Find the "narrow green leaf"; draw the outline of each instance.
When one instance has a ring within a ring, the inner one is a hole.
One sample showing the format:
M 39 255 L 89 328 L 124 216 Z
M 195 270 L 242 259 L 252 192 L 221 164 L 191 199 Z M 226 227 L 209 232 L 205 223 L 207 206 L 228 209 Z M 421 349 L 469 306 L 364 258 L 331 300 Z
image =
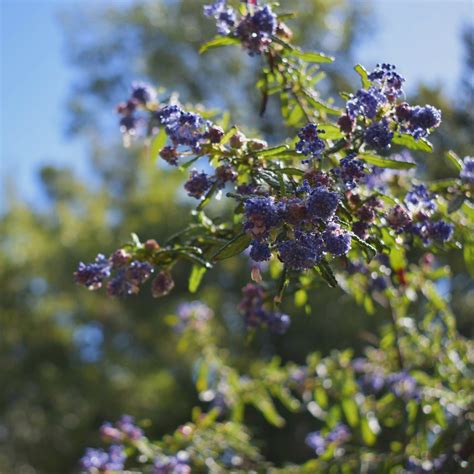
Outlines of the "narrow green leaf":
M 450 163 L 454 166 L 457 171 L 461 171 L 461 170 L 463 166 L 462 160 L 460 159 L 456 153 L 451 150 L 449 150 L 445 155 L 445 156 L 449 163 Z
M 343 137 L 342 133 L 337 125 L 326 123 L 322 123 L 324 124 L 318 124 L 318 129 L 325 132 L 321 135 L 323 139 L 332 140 L 338 139 Z
M 226 259 L 241 253 L 249 246 L 251 241 L 251 237 L 246 233 L 241 233 L 224 245 L 214 256 L 214 260 L 221 260 Z
M 366 418 L 362 418 L 361 423 L 361 431 L 362 437 L 364 441 L 368 446 L 372 446 L 375 442 L 376 441 L 376 437 L 374 433 L 370 427 L 368 420 Z
M 354 67 L 354 70 L 359 74 L 361 81 L 361 83 L 364 89 L 368 89 L 370 87 L 371 83 L 371 82 L 368 78 L 368 72 L 362 65 L 358 64 Z
M 166 144 L 167 136 L 164 127 L 159 129 L 159 131 L 152 139 L 150 147 L 150 158 L 153 160 L 157 158 L 159 153 L 165 145 Z
M 432 144 L 427 140 L 425 138 L 421 138 L 417 140 L 411 135 L 404 133 L 395 133 L 394 138 L 393 136 L 392 142 L 395 144 L 401 145 L 413 150 L 418 150 L 428 152 L 432 152 L 433 148 Z
M 326 112 L 327 114 L 338 115 L 342 114 L 342 110 L 338 108 L 324 102 L 315 97 L 314 94 L 306 89 L 303 89 L 302 91 L 304 95 L 309 102 L 311 106 L 317 110 Z
M 264 150 L 257 152 L 259 156 L 272 156 L 277 155 L 283 152 L 287 152 L 290 148 L 286 145 L 278 145 L 280 146 L 271 147 L 267 148 Z
M 329 264 L 324 260 L 317 265 L 317 267 L 321 275 L 326 281 L 330 287 L 337 287 L 338 285 L 337 281 L 331 267 L 330 268 Z
M 410 169 L 416 167 L 415 163 L 399 161 L 383 157 L 376 155 L 366 153 L 362 153 L 358 157 L 367 163 L 375 166 L 380 167 L 392 169 Z
M 350 426 L 353 427 L 357 426 L 359 423 L 359 414 L 358 407 L 354 399 L 350 398 L 346 398 L 342 400 L 342 408 L 347 421 Z
M 366 255 L 368 261 L 370 261 L 377 255 L 377 251 L 375 247 L 370 244 L 356 235 L 351 233 L 351 236 L 354 241 L 360 246 Z
M 299 50 L 293 49 L 290 54 L 299 58 L 306 62 L 325 63 L 330 63 L 334 61 L 334 57 L 329 56 L 323 53 L 313 52 L 304 52 Z
M 193 265 L 191 273 L 189 279 L 188 288 L 190 292 L 191 293 L 195 293 L 198 289 L 204 275 L 206 271 L 206 268 L 202 266 L 198 265 Z
M 239 44 L 239 40 L 237 38 L 233 38 L 226 36 L 217 36 L 205 43 L 201 46 L 199 50 L 199 54 L 202 54 L 208 50 L 212 48 L 220 47 L 225 46 L 237 44 Z

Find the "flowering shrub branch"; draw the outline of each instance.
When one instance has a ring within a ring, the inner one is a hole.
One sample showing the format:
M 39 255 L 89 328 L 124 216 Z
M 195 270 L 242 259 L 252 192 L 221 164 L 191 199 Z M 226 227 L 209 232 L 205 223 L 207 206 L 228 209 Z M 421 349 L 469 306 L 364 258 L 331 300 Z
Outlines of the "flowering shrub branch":
M 365 359 L 352 360 L 349 352 L 337 353 L 323 360 L 313 353 L 304 367 L 281 366 L 277 360 L 252 371 L 252 377 L 240 376 L 216 347 L 209 329 L 210 312 L 197 304 L 182 320 L 182 337 L 192 340 L 200 360 L 197 388 L 203 401 L 213 401 L 215 406 L 206 416 L 201 413 L 158 446 L 144 439 L 140 430 L 132 425 L 133 437 L 123 428 L 106 425 L 109 439 L 130 444 L 148 462 L 155 462 L 151 472 L 191 473 L 191 468 L 213 472 L 233 468 L 242 470 L 269 467 L 251 444 L 242 427 L 244 404 L 253 404 L 269 422 L 281 427 L 284 422 L 272 400 L 276 398 L 292 412 L 305 408 L 325 425 L 322 430 L 308 434 L 306 441 L 316 456 L 297 472 L 319 472 L 341 462 L 354 469 L 362 464 L 386 471 L 401 465 L 409 472 L 430 472 L 451 465 L 453 452 L 439 452 L 433 439 L 464 418 L 469 406 L 457 391 L 464 391 L 463 370 L 427 342 L 426 329 L 437 331 L 438 344 L 453 345 L 453 352 L 473 355 L 467 343 L 457 339 L 454 318 L 433 282 L 449 275 L 449 269 L 437 265 L 434 254 L 464 247 L 465 262 L 472 272 L 474 244 L 468 230 L 473 217 L 473 160 L 450 153 L 446 160 L 460 172 L 455 180 L 425 183 L 414 174 L 418 162 L 406 149 L 428 153 L 433 149 L 427 137 L 441 124 L 441 112 L 430 105 L 411 105 L 404 100 L 404 79 L 392 65 L 382 63 L 369 73 L 360 65 L 355 66 L 362 87 L 353 93 L 340 93 L 345 103 L 340 109 L 332 98 L 322 99 L 314 88 L 323 75 L 319 65 L 334 59 L 321 53 L 304 52 L 291 44 L 292 31 L 284 22 L 292 16 L 276 14 L 273 6 L 250 1 L 235 8 L 220 0 L 204 8 L 205 15 L 216 20 L 219 35 L 201 47 L 201 54 L 215 47 L 239 45 L 251 56 L 262 59 L 262 74 L 256 85 L 262 94 L 261 115 L 272 96 L 279 96 L 282 119 L 292 132 L 286 142 L 272 145 L 258 137 L 248 137 L 236 126 L 230 126 L 218 114 L 181 104 L 175 94 L 167 96 L 145 83 L 133 83 L 130 97 L 117 107 L 125 144 L 141 138 L 148 142 L 151 154 L 189 174 L 183 190 L 198 202 L 189 226 L 163 243 L 150 239 L 142 243 L 136 235 L 108 258 L 99 254 L 93 263 L 79 265 L 74 279 L 92 291 L 105 285 L 110 296 L 134 295 L 150 279 L 153 297 L 162 297 L 174 289 L 173 266 L 182 259 L 191 262 L 189 289 L 196 292 L 205 272 L 221 260 L 247 252 L 252 262 L 251 282 L 244 288 L 239 310 L 248 329 L 266 328 L 279 335 L 289 330 L 291 318 L 281 310 L 285 295 L 294 295 L 296 305 L 310 311 L 306 296 L 323 280 L 331 287 L 339 286 L 370 314 L 379 306 L 388 309 L 391 318 L 377 348 L 369 350 Z M 115 447 L 107 453 L 90 451 L 81 463 L 88 472 L 116 471 L 124 462 L 123 452 Z M 204 209 L 225 190 L 233 209 L 233 219 L 212 219 Z M 427 373 L 435 353 L 452 377 L 440 373 L 442 384 Z M 377 435 L 385 430 L 399 430 L 392 447 L 377 446 Z M 416 304 L 425 311 L 419 320 L 408 318 Z M 203 460 L 200 443 L 211 453 Z M 226 445 L 222 453 L 208 447 Z M 227 416 L 230 411 L 230 422 L 216 421 Z

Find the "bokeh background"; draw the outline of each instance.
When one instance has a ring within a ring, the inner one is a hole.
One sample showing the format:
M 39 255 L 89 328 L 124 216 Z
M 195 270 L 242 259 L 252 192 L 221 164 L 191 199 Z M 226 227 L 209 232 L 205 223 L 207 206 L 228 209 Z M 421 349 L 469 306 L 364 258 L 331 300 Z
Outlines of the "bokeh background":
M 150 160 L 140 147 L 122 148 L 113 106 L 127 96 L 131 79 L 144 79 L 179 92 L 183 101 L 202 102 L 205 106 L 230 108 L 233 120 L 250 132 L 259 129 L 270 142 L 277 141 L 284 131 L 272 122 L 272 108 L 262 120 L 255 112 L 259 96 L 252 90 L 259 59 L 249 58 L 237 48 L 197 56 L 198 45 L 214 35 L 214 24 L 201 16 L 202 0 L 104 0 L 100 2 L 79 0 L 1 0 L 0 245 L 0 473 L 72 473 L 85 446 L 98 444 L 97 428 L 101 422 L 128 412 L 150 422 L 149 434 L 160 436 L 188 419 L 192 406 L 199 404 L 191 377 L 192 363 L 176 353 L 172 332 L 164 321 L 180 301 L 191 299 L 187 292 L 188 266 L 177 267 L 177 290 L 168 298 L 154 301 L 146 292 L 133 299 L 111 300 L 102 293 L 89 293 L 73 284 L 72 274 L 79 260 L 91 261 L 99 249 L 106 254 L 127 241 L 132 230 L 144 239 L 153 237 L 161 241 L 184 225 L 191 202 L 179 191 L 182 175 Z M 443 109 L 444 125 L 433 137 L 436 153 L 421 157 L 421 172 L 432 179 L 450 176 L 441 155 L 452 147 L 463 157 L 473 147 L 474 2 L 458 0 L 351 1 L 347 0 L 281 0 L 282 8 L 301 12 L 291 23 L 300 45 L 336 55 L 337 62 L 328 68 L 328 79 L 321 85 L 327 94 L 340 90 L 351 91 L 358 84 L 352 66 L 359 62 L 371 69 L 378 61 L 394 63 L 407 79 L 407 93 L 412 103 L 430 103 Z M 306 352 L 317 350 L 326 355 L 333 348 L 352 348 L 356 354 L 369 341 L 384 317 L 381 311 L 369 316 L 339 290 L 327 291 L 323 286 L 311 296 L 314 310 L 309 318 L 287 303 L 294 324 L 285 339 L 263 333 L 248 344 L 235 307 L 250 272 L 246 261 L 232 258 L 206 277 L 200 297 L 215 308 L 223 329 L 222 344 L 239 357 L 242 368 L 252 356 L 269 357 L 277 353 L 282 359 L 303 363 Z M 302 417 L 282 430 L 270 429 L 258 414 L 249 412 L 249 424 L 260 439 L 268 440 L 263 450 L 272 461 L 297 461 L 310 454 L 303 445 L 288 446 L 286 433 L 299 429 L 310 431 L 310 420 Z M 457 277 L 450 281 L 449 294 L 462 334 L 473 337 L 474 289 L 457 254 L 446 256 Z M 215 212 L 227 212 L 224 204 Z

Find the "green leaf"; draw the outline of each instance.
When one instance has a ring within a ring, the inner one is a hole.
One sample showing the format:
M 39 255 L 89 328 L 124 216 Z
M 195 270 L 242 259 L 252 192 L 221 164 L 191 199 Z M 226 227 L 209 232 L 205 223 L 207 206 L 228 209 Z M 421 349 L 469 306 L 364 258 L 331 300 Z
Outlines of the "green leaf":
M 199 54 L 202 54 L 208 50 L 212 48 L 220 47 L 225 46 L 237 44 L 239 44 L 239 40 L 236 38 L 234 38 L 226 36 L 217 36 L 202 45 L 199 50 Z
M 421 138 L 417 140 L 411 135 L 404 133 L 395 133 L 392 142 L 396 144 L 401 145 L 413 150 L 418 150 L 428 152 L 432 152 L 433 148 L 432 144 L 427 140 L 425 138 Z
M 295 292 L 294 296 L 295 306 L 297 307 L 301 307 L 305 305 L 307 301 L 308 298 L 306 290 L 302 289 L 300 289 Z
M 464 247 L 463 254 L 465 263 L 467 268 L 470 275 L 474 277 L 474 242 L 473 242 L 467 241 L 469 242 L 465 242 Z
M 449 202 L 448 207 L 448 214 L 450 214 L 458 210 L 463 204 L 465 200 L 465 196 L 461 194 L 460 194 L 456 196 Z
M 257 152 L 259 156 L 272 156 L 277 155 L 283 152 L 287 152 L 289 148 L 287 145 L 278 145 L 280 146 L 271 147 L 267 148 L 264 150 Z
M 280 427 L 284 426 L 285 420 L 279 415 L 271 398 L 266 390 L 262 389 L 254 392 L 253 397 L 252 403 L 263 415 L 267 421 L 275 426 Z
M 193 265 L 191 273 L 189 279 L 188 288 L 191 293 L 195 293 L 199 287 L 199 286 L 206 271 L 206 268 L 202 266 L 194 265 Z
M 328 405 L 328 397 L 326 391 L 323 387 L 316 387 L 314 391 L 314 398 L 315 400 L 321 408 L 326 409 Z
M 445 156 L 449 163 L 450 163 L 454 166 L 457 171 L 461 171 L 463 164 L 462 160 L 458 157 L 458 155 L 451 150 L 449 150 L 445 155 Z
M 368 78 L 368 72 L 362 65 L 358 64 L 354 67 L 354 70 L 359 74 L 361 81 L 361 83 L 364 89 L 368 89 L 370 87 L 371 83 L 371 82 Z
M 290 52 L 290 54 L 299 58 L 303 60 L 303 61 L 319 63 L 330 63 L 334 61 L 334 57 L 329 56 L 323 53 L 313 52 L 305 52 L 295 49 Z
M 221 260 L 226 259 L 241 253 L 249 246 L 251 241 L 251 237 L 246 233 L 241 233 L 231 240 L 220 249 L 218 251 L 214 256 L 214 260 Z
M 304 95 L 311 105 L 317 110 L 322 111 L 328 114 L 339 115 L 342 113 L 341 109 L 332 106 L 316 98 L 312 92 L 307 90 L 308 89 L 303 89 L 302 91 Z
M 367 163 L 375 166 L 380 167 L 392 169 L 410 169 L 416 167 L 415 163 L 399 161 L 383 157 L 376 155 L 366 153 L 362 153 L 358 157 Z
M 343 411 L 348 423 L 352 427 L 356 427 L 359 423 L 359 414 L 358 407 L 354 399 L 350 398 L 346 398 L 342 400 L 342 407 Z
M 318 269 L 321 275 L 326 281 L 330 287 L 337 287 L 338 285 L 337 281 L 333 272 L 332 269 L 327 262 L 323 260 L 317 266 Z
M 368 261 L 370 261 L 377 255 L 377 251 L 375 247 L 374 247 L 370 244 L 356 235 L 351 233 L 351 236 L 354 241 L 360 246 L 366 255 Z
M 375 442 L 376 441 L 376 437 L 374 433 L 370 427 L 368 420 L 366 418 L 362 418 L 361 423 L 361 431 L 362 437 L 364 441 L 368 446 L 372 446 Z
M 158 133 L 154 136 L 151 142 L 150 149 L 150 156 L 152 160 L 157 159 L 158 155 L 164 146 L 165 146 L 167 138 L 167 135 L 164 128 L 161 128 Z
M 321 138 L 325 139 L 330 140 L 338 139 L 343 137 L 342 133 L 337 125 L 326 123 L 322 123 L 324 124 L 318 124 L 318 129 L 319 129 L 324 132 Z

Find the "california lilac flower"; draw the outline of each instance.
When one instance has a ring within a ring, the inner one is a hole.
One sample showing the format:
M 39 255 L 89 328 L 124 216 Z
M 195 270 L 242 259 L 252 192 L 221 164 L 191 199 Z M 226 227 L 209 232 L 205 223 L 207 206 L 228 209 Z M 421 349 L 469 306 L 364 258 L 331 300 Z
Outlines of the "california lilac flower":
M 368 75 L 369 80 L 376 83 L 390 102 L 394 101 L 398 97 L 404 93 L 402 87 L 405 79 L 396 72 L 396 66 L 385 63 L 375 65 L 377 68 Z
M 217 30 L 219 34 L 224 36 L 229 34 L 231 30 L 235 25 L 237 20 L 235 12 L 233 8 L 226 5 L 226 0 L 218 0 L 214 3 L 209 5 L 204 5 L 204 15 L 208 17 L 214 17 L 216 21 Z
M 295 226 L 300 226 L 306 221 L 308 213 L 305 200 L 298 198 L 289 198 L 291 199 L 284 200 L 280 202 L 280 213 L 283 219 L 287 222 Z M 307 190 L 300 187 L 298 191 L 305 192 Z
M 283 334 L 288 330 L 291 321 L 288 315 L 281 313 L 274 313 L 265 309 L 264 304 L 265 293 L 262 287 L 256 284 L 248 283 L 242 290 L 243 295 L 238 307 L 245 319 L 246 327 L 250 329 L 256 328 L 267 325 L 269 330 L 277 334 Z
M 339 177 L 348 189 L 353 189 L 360 180 L 365 177 L 365 165 L 363 161 L 356 158 L 356 154 L 353 153 L 341 159 L 339 166 L 331 170 L 334 175 Z
M 323 236 L 324 241 L 326 250 L 330 253 L 335 256 L 341 256 L 346 255 L 349 251 L 351 247 L 351 238 L 350 234 L 342 229 L 339 225 L 335 224 L 329 224 L 326 230 L 324 231 Z
M 388 214 L 387 219 L 391 227 L 395 229 L 398 232 L 400 232 L 409 225 L 412 221 L 411 217 L 407 210 L 398 204 L 390 210 Z
M 428 135 L 430 129 L 439 127 L 441 120 L 441 111 L 432 106 L 427 105 L 423 107 L 417 106 L 411 110 L 411 112 L 409 132 L 417 139 Z
M 213 183 L 212 179 L 204 172 L 200 172 L 195 169 L 193 169 L 188 180 L 185 184 L 184 187 L 187 192 L 189 196 L 199 199 L 203 197 L 206 192 L 210 189 Z
M 253 15 L 251 14 L 246 15 L 240 22 L 237 27 L 236 32 L 241 41 L 243 46 L 248 49 L 250 55 L 260 54 L 266 51 L 272 40 L 271 36 L 276 33 L 277 23 L 277 18 L 268 5 L 265 5 L 261 7 L 257 7 Z
M 129 266 L 120 268 L 113 279 L 108 282 L 107 291 L 110 296 L 124 296 L 139 293 L 140 285 L 149 279 L 154 270 L 152 266 L 147 262 L 141 262 L 136 260 L 131 262 Z
M 174 328 L 177 332 L 182 332 L 188 328 L 192 328 L 198 330 L 202 328 L 205 324 L 208 321 L 213 318 L 214 312 L 206 305 L 199 301 L 194 301 L 192 302 L 180 304 L 177 309 L 177 314 L 179 321 Z
M 127 439 L 135 441 L 143 437 L 143 431 L 135 423 L 134 417 L 128 415 L 124 415 L 113 425 L 108 422 L 105 423 L 101 426 L 100 431 L 101 435 L 106 441 L 119 442 Z
M 385 118 L 381 121 L 372 123 L 366 130 L 364 136 L 364 141 L 368 147 L 377 151 L 382 151 L 386 150 L 390 147 L 392 139 L 394 134 L 389 128 L 388 122 Z
M 86 264 L 82 262 L 79 263 L 78 269 L 74 274 L 74 278 L 77 283 L 82 285 L 91 290 L 101 288 L 104 278 L 110 277 L 111 263 L 103 254 L 98 254 L 94 263 Z
M 325 148 L 325 144 L 323 140 L 318 137 L 323 132 L 319 130 L 317 124 L 309 123 L 301 129 L 298 133 L 299 140 L 296 144 L 296 151 L 306 156 L 314 157 L 318 157 Z
M 454 226 L 441 220 L 440 221 L 432 222 L 428 225 L 428 235 L 431 239 L 439 241 L 445 242 L 450 240 L 453 234 L 454 230 Z
M 267 236 L 271 228 L 276 227 L 281 221 L 278 210 L 272 197 L 252 197 L 245 202 L 244 206 L 245 220 L 244 227 L 257 241 Z
M 312 268 L 320 262 L 324 254 L 324 243 L 322 238 L 314 233 L 297 231 L 294 239 L 290 239 L 278 244 L 278 248 L 280 260 L 289 268 L 295 270 L 302 270 Z
M 145 106 L 152 102 L 156 101 L 157 94 L 155 89 L 150 85 L 146 83 L 142 82 L 132 82 L 132 88 L 131 99 L 136 101 L 141 104 Z
M 324 187 L 318 187 L 312 191 L 308 199 L 308 212 L 311 217 L 325 221 L 331 219 L 334 215 L 338 207 L 340 201 L 340 197 L 337 193 L 330 191 Z
M 323 454 L 329 445 L 332 444 L 340 445 L 346 442 L 350 437 L 350 432 L 348 428 L 345 424 L 340 423 L 336 426 L 324 436 L 319 432 L 313 432 L 308 434 L 305 441 L 307 445 L 315 451 L 318 456 Z
M 169 146 L 165 146 L 159 153 L 160 157 L 164 160 L 169 164 L 173 166 L 177 166 L 178 162 L 178 153 L 176 147 Z
M 411 212 L 417 212 L 421 211 L 430 213 L 436 210 L 436 205 L 435 196 L 431 193 L 428 190 L 423 184 L 418 185 L 414 185 L 406 195 L 405 198 L 405 202 L 408 208 Z
M 170 291 L 174 288 L 175 284 L 172 276 L 170 272 L 166 270 L 162 270 L 157 274 L 152 283 L 152 296 L 155 298 L 163 297 L 170 293 Z
M 389 388 L 396 396 L 401 398 L 405 401 L 409 401 L 411 399 L 417 399 L 420 395 L 420 391 L 417 384 L 416 380 L 407 373 L 405 372 L 399 372 L 388 375 L 386 381 Z
M 379 109 L 387 100 L 384 94 L 376 87 L 371 87 L 367 90 L 361 88 L 346 104 L 346 111 L 347 115 L 351 120 L 355 120 L 360 116 L 372 119 L 375 118 Z
M 268 243 L 259 241 L 258 240 L 254 240 L 251 245 L 250 254 L 250 258 L 256 262 L 261 262 L 269 260 L 271 257 L 271 252 Z
M 224 188 L 226 183 L 236 181 L 238 174 L 234 168 L 230 165 L 225 164 L 220 166 L 216 168 L 215 174 L 215 178 L 219 188 L 221 189 Z
M 468 183 L 473 184 L 474 184 L 474 157 L 466 156 L 468 157 L 465 157 L 462 164 L 462 168 L 459 175 L 461 179 L 462 180 Z
M 101 449 L 96 449 L 88 448 L 80 461 L 80 465 L 85 473 L 95 474 L 98 472 L 121 471 L 123 470 L 126 456 L 122 445 L 111 445 L 108 451 Z
M 161 455 L 155 458 L 153 466 L 152 474 L 191 474 L 191 468 L 189 465 L 189 455 L 185 451 L 181 451 L 173 456 L 169 456 Z

